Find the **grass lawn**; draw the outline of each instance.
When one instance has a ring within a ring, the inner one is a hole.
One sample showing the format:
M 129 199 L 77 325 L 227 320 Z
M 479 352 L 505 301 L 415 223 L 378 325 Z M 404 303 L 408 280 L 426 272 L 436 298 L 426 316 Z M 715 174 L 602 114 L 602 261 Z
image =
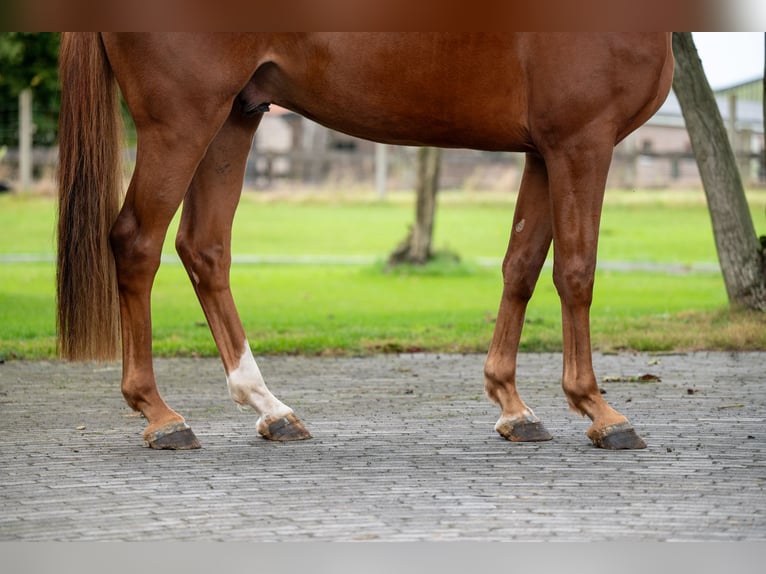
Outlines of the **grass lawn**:
M 232 287 L 255 354 L 295 353 L 340 354 L 428 350 L 442 352 L 487 351 L 502 285 L 499 266 L 507 241 L 515 196 L 446 192 L 441 195 L 435 238 L 436 248 L 458 252 L 464 261 L 454 266 L 439 264 L 425 272 L 384 272 L 381 264 L 329 265 L 236 264 L 232 271 Z M 598 272 L 592 318 L 594 347 L 603 350 L 766 349 L 766 318 L 761 314 L 729 312 L 720 273 L 609 272 L 607 262 L 651 262 L 687 265 L 717 261 L 703 192 L 609 192 L 604 210 L 599 258 L 605 269 Z M 394 193 L 385 201 L 331 194 L 303 194 L 277 200 L 264 194 L 246 193 L 235 221 L 233 248 L 235 254 L 282 255 L 363 256 L 382 261 L 404 234 L 413 214 L 412 195 Z M 0 263 L 0 357 L 48 358 L 55 355 L 53 263 Z M 155 350 L 158 355 L 215 355 L 215 348 L 185 272 L 179 264 L 162 265 L 153 292 Z M 49 198 L 0 196 L 0 254 L 53 254 L 54 205 Z M 561 349 L 560 310 L 549 268 L 544 271 L 528 312 L 521 348 L 532 351 Z M 766 193 L 750 194 L 756 230 L 766 234 Z M 497 260 L 497 265 L 480 265 L 485 259 Z M 172 241 L 167 242 L 166 253 L 173 253 Z

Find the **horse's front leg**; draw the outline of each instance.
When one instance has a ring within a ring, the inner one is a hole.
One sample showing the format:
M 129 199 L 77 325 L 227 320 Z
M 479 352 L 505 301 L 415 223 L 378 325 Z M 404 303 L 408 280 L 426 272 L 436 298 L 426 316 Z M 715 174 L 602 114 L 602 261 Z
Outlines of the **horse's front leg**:
M 176 247 L 187 270 L 216 342 L 226 371 L 228 389 L 233 400 L 238 404 L 251 406 L 260 416 L 257 426 L 258 432 L 266 438 L 283 441 L 307 439 L 311 436 L 294 414 L 292 409 L 275 397 L 267 387 L 251 351 L 230 290 L 229 275 L 231 259 L 231 231 L 234 214 L 241 192 L 245 168 L 253 134 L 263 114 L 250 115 L 242 113 L 239 103 L 235 102 L 231 114 L 209 147 L 197 170 L 184 202 L 181 224 L 176 241 Z
M 634 449 L 646 446 L 625 417 L 610 406 L 601 395 L 593 368 L 589 318 L 593 292 L 599 226 L 605 185 L 613 148 L 611 141 L 603 137 L 588 140 L 588 145 L 562 145 L 546 154 L 546 162 L 551 183 L 550 187 L 554 236 L 554 281 L 561 300 L 563 340 L 563 367 L 562 384 L 570 407 L 576 412 L 589 417 L 593 422 L 586 434 L 596 446 L 611 449 Z
M 545 164 L 537 154 L 528 154 L 516 207 L 511 237 L 503 265 L 504 288 L 492 341 L 485 364 L 485 390 L 489 398 L 500 405 L 502 409 L 501 415 L 494 428 L 502 436 L 511 441 L 537 441 L 550 440 L 551 436 L 533 412 L 520 398 L 516 386 L 516 374 L 517 356 L 527 303 L 531 297 L 549 248 L 552 236 L 548 196 L 548 180 Z

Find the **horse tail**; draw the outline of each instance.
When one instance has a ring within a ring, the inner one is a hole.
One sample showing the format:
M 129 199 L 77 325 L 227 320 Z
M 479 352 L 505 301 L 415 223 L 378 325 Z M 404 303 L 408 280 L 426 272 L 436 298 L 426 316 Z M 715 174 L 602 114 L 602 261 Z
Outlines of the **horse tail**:
M 117 357 L 119 348 L 119 303 L 115 265 L 109 242 L 109 231 L 120 209 L 122 182 L 121 154 L 122 126 L 117 85 L 99 33 L 63 33 L 61 40 L 59 67 L 61 94 L 59 129 L 58 216 L 57 249 L 57 326 L 58 352 L 65 358 L 75 360 L 109 360 Z

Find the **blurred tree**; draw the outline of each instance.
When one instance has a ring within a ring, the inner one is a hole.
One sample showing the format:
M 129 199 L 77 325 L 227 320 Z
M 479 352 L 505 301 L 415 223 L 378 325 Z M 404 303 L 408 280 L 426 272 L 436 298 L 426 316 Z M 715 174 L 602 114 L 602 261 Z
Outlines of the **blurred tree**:
M 33 119 L 35 126 L 34 141 L 35 145 L 53 145 L 56 140 L 59 104 L 59 93 L 57 68 L 60 34 L 54 33 L 0 32 L 0 129 L 0 145 L 18 146 L 18 95 L 24 89 L 31 88 L 34 94 Z
M 422 147 L 418 149 L 418 165 L 416 189 L 416 213 L 414 225 L 410 227 L 409 233 L 390 255 L 388 262 L 391 266 L 405 263 L 419 265 L 425 265 L 433 256 L 432 243 L 434 219 L 436 204 L 436 197 L 439 185 L 439 175 L 441 159 L 441 149 L 430 147 Z
M 673 49 L 676 60 L 673 88 L 678 98 L 697 163 L 708 203 L 719 260 L 730 304 L 766 312 L 766 259 L 763 246 L 756 234 L 741 178 L 722 118 L 690 33 L 674 32 L 673 37 Z

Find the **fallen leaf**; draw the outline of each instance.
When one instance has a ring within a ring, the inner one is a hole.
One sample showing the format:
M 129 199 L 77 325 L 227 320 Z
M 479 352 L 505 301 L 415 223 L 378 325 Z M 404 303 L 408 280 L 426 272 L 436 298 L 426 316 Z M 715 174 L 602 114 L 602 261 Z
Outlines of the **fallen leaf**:
M 86 428 L 86 426 L 85 425 L 81 425 L 76 427 L 76 430 L 85 430 Z
M 639 376 L 604 376 L 602 380 L 605 382 L 661 382 L 661 378 L 656 375 L 647 373 Z
M 358 535 L 357 535 L 352 539 L 359 541 L 361 541 L 374 540 L 379 538 L 379 535 L 374 533 L 363 533 Z
M 738 408 L 742 408 L 746 405 L 742 404 L 731 404 L 729 405 L 723 405 L 718 407 L 718 409 L 725 409 Z

